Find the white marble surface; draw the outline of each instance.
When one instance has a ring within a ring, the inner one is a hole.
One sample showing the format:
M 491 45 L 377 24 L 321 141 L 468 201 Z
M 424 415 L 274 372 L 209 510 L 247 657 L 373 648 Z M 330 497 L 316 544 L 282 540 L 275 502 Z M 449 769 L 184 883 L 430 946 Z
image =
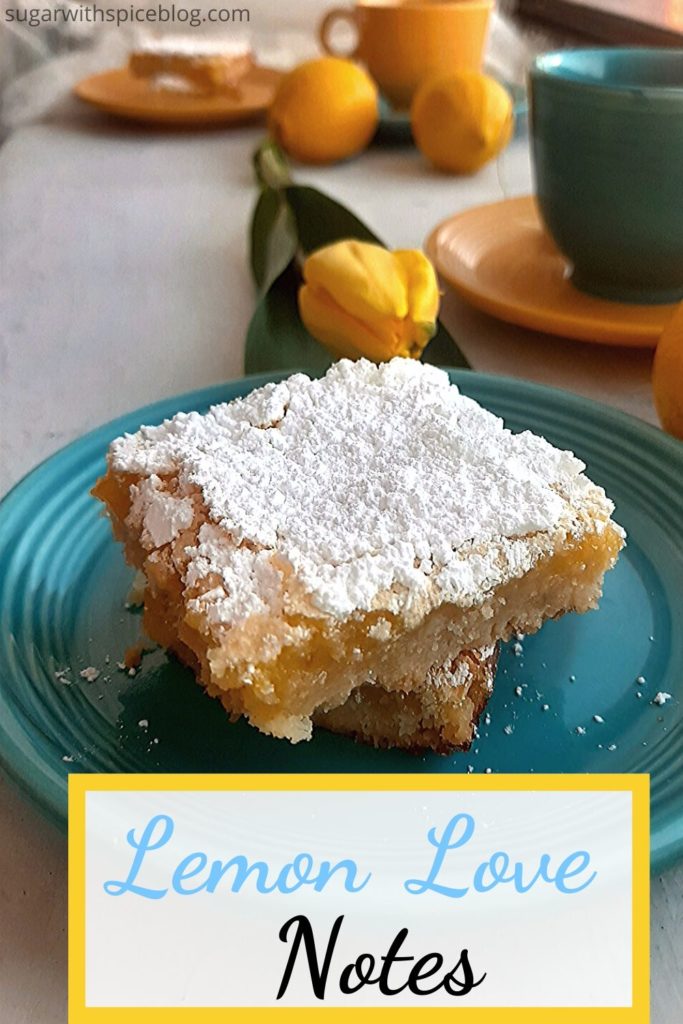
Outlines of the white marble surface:
M 0 494 L 43 458 L 90 427 L 154 399 L 235 376 L 241 373 L 243 337 L 254 302 L 246 262 L 246 231 L 254 196 L 249 157 L 260 136 L 258 129 L 170 134 L 121 127 L 68 104 L 52 121 L 18 129 L 0 149 L 0 203 L 3 328 L 0 347 Z M 5 1024 L 62 1024 L 66 1019 L 65 931 L 65 843 L 0 779 L 0 1020 Z M 434 223 L 460 208 L 529 190 L 530 178 L 525 145 L 516 141 L 498 165 L 490 165 L 474 179 L 458 180 L 433 175 L 414 152 L 377 150 L 346 166 L 297 174 L 349 203 L 392 246 L 419 246 Z M 449 293 L 444 302 L 444 319 L 477 369 L 517 375 L 573 389 L 655 422 L 649 389 L 650 354 L 573 343 L 499 324 L 471 310 Z M 653 1024 L 678 1024 L 683 1018 L 683 867 L 653 881 L 652 916 Z

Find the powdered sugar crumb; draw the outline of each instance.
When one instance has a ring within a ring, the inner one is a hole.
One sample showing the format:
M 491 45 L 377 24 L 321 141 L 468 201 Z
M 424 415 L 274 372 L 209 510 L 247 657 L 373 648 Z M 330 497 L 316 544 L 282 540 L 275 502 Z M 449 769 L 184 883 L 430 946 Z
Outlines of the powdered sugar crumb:
M 386 619 L 380 619 L 368 629 L 368 636 L 373 639 L 383 642 L 388 641 L 391 635 L 391 623 Z

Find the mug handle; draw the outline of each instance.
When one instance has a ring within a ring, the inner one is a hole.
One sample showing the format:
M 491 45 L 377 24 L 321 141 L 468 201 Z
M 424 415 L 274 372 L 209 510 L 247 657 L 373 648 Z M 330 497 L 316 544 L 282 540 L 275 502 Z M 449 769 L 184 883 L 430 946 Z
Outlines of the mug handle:
M 355 46 L 351 51 L 341 53 L 331 45 L 329 37 L 332 30 L 337 22 L 346 22 L 354 27 L 358 38 L 358 27 L 356 11 L 352 8 L 336 8 L 327 12 L 320 24 L 318 30 L 319 41 L 325 53 L 332 56 L 348 59 L 353 59 L 358 55 L 359 47 L 359 37 Z

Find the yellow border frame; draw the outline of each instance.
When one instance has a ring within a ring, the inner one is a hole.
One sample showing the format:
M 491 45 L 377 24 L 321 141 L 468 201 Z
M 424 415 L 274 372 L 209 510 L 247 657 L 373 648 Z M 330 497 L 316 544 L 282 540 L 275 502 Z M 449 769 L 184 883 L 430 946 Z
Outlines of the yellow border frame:
M 286 1024 L 309 1021 L 313 1014 L 325 1014 L 332 1024 L 339 1024 L 351 1011 L 358 1023 L 390 1016 L 398 1022 L 417 1021 L 428 1015 L 438 1024 L 456 1013 L 460 1024 L 611 1024 L 649 1024 L 650 929 L 649 924 L 649 775 L 534 775 L 357 774 L 275 774 L 208 774 L 90 775 L 73 773 L 69 777 L 69 898 L 69 929 L 68 942 L 69 1024 L 201 1024 L 215 1024 L 229 1020 L 247 1024 L 276 1019 Z M 630 791 L 633 799 L 632 898 L 632 1006 L 612 1008 L 580 1007 L 557 1008 L 443 1007 L 315 1007 L 193 1008 L 87 1007 L 85 1001 L 85 804 L 88 791 L 219 791 L 224 790 L 393 791 Z

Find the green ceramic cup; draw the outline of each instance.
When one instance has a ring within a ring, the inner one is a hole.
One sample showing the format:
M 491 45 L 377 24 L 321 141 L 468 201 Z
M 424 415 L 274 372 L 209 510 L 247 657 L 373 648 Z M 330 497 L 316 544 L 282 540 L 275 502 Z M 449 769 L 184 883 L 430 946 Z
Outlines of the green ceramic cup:
M 534 60 L 530 74 L 532 151 L 539 208 L 547 229 L 570 264 L 572 281 L 579 289 L 611 300 L 639 303 L 665 303 L 683 300 L 683 49 L 591 49 L 547 53 Z

